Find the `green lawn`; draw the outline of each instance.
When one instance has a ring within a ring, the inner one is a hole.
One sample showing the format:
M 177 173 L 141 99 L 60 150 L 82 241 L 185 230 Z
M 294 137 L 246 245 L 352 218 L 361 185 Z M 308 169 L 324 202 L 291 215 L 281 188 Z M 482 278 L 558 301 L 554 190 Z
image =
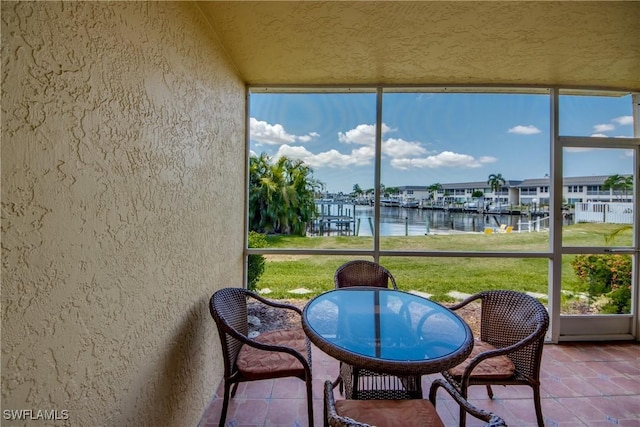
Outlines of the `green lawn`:
M 451 301 L 446 294 L 452 290 L 470 294 L 484 289 L 511 289 L 546 294 L 548 287 L 548 259 L 527 258 L 389 257 L 384 257 L 379 262 L 391 271 L 402 290 L 416 290 L 432 294 L 435 301 Z M 333 274 L 341 264 L 353 258 L 342 256 L 286 255 L 266 255 L 266 269 L 258 284 L 258 289 L 271 289 L 270 298 L 308 298 L 333 288 Z M 537 233 L 483 234 L 463 234 L 398 237 L 385 237 L 381 239 L 381 247 L 386 250 L 494 251 L 535 252 L 548 250 L 548 232 Z M 631 231 L 622 232 L 614 242 L 605 243 L 605 237 L 617 229 L 619 225 L 601 224 L 579 224 L 563 227 L 563 241 L 566 246 L 587 246 L 628 245 L 631 241 Z M 325 249 L 372 248 L 371 238 L 338 236 L 318 237 L 268 236 L 269 247 L 302 249 L 306 248 Z M 563 290 L 581 292 L 585 290 L 585 285 L 577 279 L 570 264 L 574 256 L 563 257 Z M 296 295 L 288 292 L 297 288 L 311 289 L 312 294 Z

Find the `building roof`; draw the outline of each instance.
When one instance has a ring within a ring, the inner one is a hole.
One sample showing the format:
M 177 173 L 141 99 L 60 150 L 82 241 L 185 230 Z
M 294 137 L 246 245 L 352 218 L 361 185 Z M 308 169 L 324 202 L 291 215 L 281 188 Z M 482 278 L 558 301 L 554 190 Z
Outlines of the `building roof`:
M 452 183 L 442 184 L 443 189 L 459 189 L 466 188 L 481 189 L 490 188 L 489 182 L 485 181 L 478 181 L 474 182 Z M 508 188 L 517 186 L 521 181 L 517 180 L 506 180 L 505 178 L 505 182 L 500 186 L 503 188 Z
M 507 188 L 515 187 L 520 188 L 546 186 L 550 186 L 550 177 L 532 178 L 521 180 L 507 180 L 502 187 Z M 602 175 L 598 176 L 564 177 L 563 182 L 563 186 L 572 185 L 601 185 L 610 177 L 607 175 Z M 464 189 L 480 189 L 489 188 L 489 184 L 485 181 L 477 181 L 475 182 L 449 183 L 441 184 L 443 190 Z M 411 190 L 416 191 L 427 191 L 428 185 L 419 186 L 410 185 L 396 187 L 401 191 Z M 624 174 L 621 176 L 630 176 Z
M 602 175 L 598 176 L 591 176 L 569 177 L 563 177 L 563 186 L 572 185 L 602 185 L 610 177 L 607 175 Z M 550 184 L 550 180 L 549 176 L 544 178 L 524 179 L 518 187 L 522 188 L 526 187 L 549 186 Z M 624 176 L 630 176 L 628 175 L 621 175 Z
M 440 184 L 443 190 L 464 189 L 481 189 L 490 188 L 489 184 L 485 181 L 477 181 L 473 182 L 449 183 L 444 183 Z M 407 190 L 411 190 L 426 191 L 430 185 L 425 185 L 421 186 L 401 186 L 397 187 L 400 191 Z M 504 188 L 514 187 L 518 186 L 521 181 L 517 180 L 505 180 L 505 184 L 501 186 Z

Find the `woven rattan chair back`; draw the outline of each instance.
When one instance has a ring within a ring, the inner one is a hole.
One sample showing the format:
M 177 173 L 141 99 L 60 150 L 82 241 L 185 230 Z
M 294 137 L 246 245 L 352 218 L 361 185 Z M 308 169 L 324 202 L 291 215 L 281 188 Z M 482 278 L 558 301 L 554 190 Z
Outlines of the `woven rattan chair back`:
M 224 288 L 215 292 L 211 297 L 209 306 L 211 314 L 216 324 L 222 349 L 222 355 L 224 363 L 224 398 L 219 425 L 224 426 L 230 397 L 234 397 L 239 382 L 294 376 L 306 382 L 307 406 L 309 425 L 313 426 L 311 359 L 311 349 L 309 341 L 305 339 L 301 345 L 307 347 L 303 353 L 286 345 L 291 342 L 269 344 L 265 342 L 260 342 L 260 337 L 253 339 L 248 336 L 249 327 L 248 322 L 248 299 L 252 299 L 260 303 L 283 310 L 292 310 L 301 316 L 301 310 L 294 306 L 268 300 L 248 290 L 239 288 Z M 287 354 L 296 358 L 300 364 L 298 368 L 292 368 L 287 363 L 287 367 L 274 366 L 267 373 L 263 372 L 257 375 L 249 370 L 242 371 L 238 366 L 239 356 L 243 346 L 255 347 L 261 350 L 278 352 Z M 300 334 L 304 335 L 300 327 Z
M 248 334 L 248 325 L 247 294 L 249 291 L 238 288 L 227 288 L 217 291 L 211 299 L 210 312 L 217 326 L 221 341 L 225 372 L 225 377 L 231 377 L 235 375 L 237 370 L 235 363 L 243 342 L 234 337 L 234 332 L 240 333 L 246 337 Z
M 502 348 L 521 343 L 516 349 L 508 354 L 518 373 L 531 378 L 539 378 L 544 341 L 549 322 L 549 317 L 546 309 L 541 303 L 531 296 L 518 292 L 507 290 L 481 292 L 479 296 L 482 302 L 480 329 L 480 339 L 498 348 Z
M 485 385 L 490 398 L 494 398 L 491 385 L 529 385 L 533 390 L 533 397 L 538 425 L 544 427 L 540 396 L 540 370 L 545 337 L 549 324 L 549 316 L 545 307 L 534 298 L 526 294 L 510 290 L 492 290 L 478 293 L 451 307 L 455 311 L 474 301 L 481 301 L 480 330 L 480 340 L 494 346 L 495 350 L 486 351 L 474 356 L 470 366 L 461 377 L 454 376 L 448 370 L 442 373 L 443 377 L 461 392 L 462 396 L 467 397 L 467 388 L 472 385 Z M 510 377 L 473 376 L 473 369 L 484 359 L 506 355 L 514 365 L 515 373 Z M 465 417 L 461 411 L 460 427 L 465 427 Z
M 388 288 L 390 283 L 393 289 L 397 289 L 397 284 L 392 274 L 385 268 L 379 264 L 368 260 L 353 260 L 342 265 L 335 271 L 334 278 L 335 287 L 339 288 L 357 286 L 364 286 L 381 287 Z

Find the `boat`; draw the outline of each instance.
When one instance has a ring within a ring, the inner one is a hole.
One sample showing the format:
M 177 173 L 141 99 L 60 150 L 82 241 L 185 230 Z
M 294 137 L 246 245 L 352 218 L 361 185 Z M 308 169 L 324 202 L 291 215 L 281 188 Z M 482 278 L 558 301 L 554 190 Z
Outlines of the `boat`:
M 380 200 L 380 205 L 383 207 L 400 207 L 401 203 L 400 199 L 392 197 L 390 198 L 385 198 Z
M 405 198 L 401 203 L 401 207 L 406 208 L 418 208 L 419 206 L 419 201 L 414 198 Z

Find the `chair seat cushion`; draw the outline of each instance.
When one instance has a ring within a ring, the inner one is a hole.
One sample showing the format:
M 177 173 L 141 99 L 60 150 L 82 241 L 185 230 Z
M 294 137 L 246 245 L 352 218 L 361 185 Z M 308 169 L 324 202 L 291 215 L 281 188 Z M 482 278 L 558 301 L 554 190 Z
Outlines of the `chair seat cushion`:
M 372 426 L 381 427 L 399 426 L 406 427 L 445 427 L 433 406 L 428 400 L 420 399 L 411 399 L 409 400 L 337 400 L 335 403 L 337 415 L 351 418 L 361 423 L 365 423 Z
M 515 372 L 515 367 L 511 360 L 505 354 L 487 359 L 483 361 L 472 370 L 471 377 L 475 378 L 490 379 L 502 379 L 511 378 Z M 450 375 L 456 378 L 462 377 L 464 371 L 474 357 L 483 352 L 497 349 L 493 346 L 486 342 L 476 339 L 471 353 L 466 360 L 448 371 Z
M 243 345 L 239 353 L 236 363 L 238 369 L 243 376 L 249 379 L 261 379 L 292 376 L 305 376 L 304 368 L 300 361 L 293 356 L 287 353 L 276 351 L 269 351 L 260 349 L 247 345 Z M 307 353 L 306 336 L 301 328 L 294 329 L 269 331 L 261 334 L 255 338 L 255 341 L 270 345 L 278 345 L 292 348 L 301 354 L 303 357 L 307 358 Z

